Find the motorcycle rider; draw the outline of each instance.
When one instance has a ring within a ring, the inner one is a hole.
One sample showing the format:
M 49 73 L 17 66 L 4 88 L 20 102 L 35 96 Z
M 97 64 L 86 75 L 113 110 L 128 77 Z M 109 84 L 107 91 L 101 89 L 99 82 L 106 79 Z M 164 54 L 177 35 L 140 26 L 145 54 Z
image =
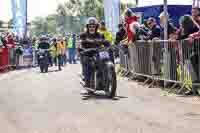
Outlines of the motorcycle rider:
M 102 46 L 110 46 L 109 42 L 105 40 L 104 36 L 98 32 L 98 22 L 96 18 L 94 17 L 90 17 L 87 22 L 86 27 L 86 32 L 82 33 L 80 36 L 80 43 L 81 41 L 80 47 L 85 48 L 83 49 L 96 48 L 100 48 Z M 92 67 L 91 62 L 90 62 L 88 57 L 87 56 L 83 56 L 85 57 L 82 57 L 82 63 L 83 75 L 85 83 L 84 87 L 86 88 L 90 88 L 90 82 Z M 88 93 L 90 92 L 84 90 L 83 94 Z M 79 51 L 80 53 L 80 49 L 78 49 Z
M 38 44 L 38 49 L 49 49 L 50 47 L 50 43 L 49 45 L 48 38 L 46 36 L 42 35 L 40 39 L 39 46 Z
M 37 47 L 38 51 L 40 49 L 46 49 L 44 50 L 50 49 L 50 45 L 48 41 L 48 38 L 44 35 L 43 34 L 40 38 L 40 43 L 39 41 L 38 48 Z M 48 56 L 50 60 L 50 53 L 48 53 Z M 39 61 L 38 59 L 38 64 L 40 64 Z M 39 60 L 39 55 L 37 57 Z

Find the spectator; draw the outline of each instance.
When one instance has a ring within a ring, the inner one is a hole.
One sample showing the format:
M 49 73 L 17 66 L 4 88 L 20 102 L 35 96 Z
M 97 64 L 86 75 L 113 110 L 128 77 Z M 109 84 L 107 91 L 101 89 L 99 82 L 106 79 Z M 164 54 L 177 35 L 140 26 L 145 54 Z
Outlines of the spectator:
M 155 38 L 160 38 L 160 33 L 161 31 L 159 26 L 157 25 L 156 20 L 155 18 L 151 17 L 150 17 L 147 22 L 147 24 L 151 32 L 149 38 L 151 40 Z
M 183 45 L 182 47 L 184 55 L 183 54 L 184 60 L 187 60 L 188 58 L 188 56 L 192 65 L 192 68 L 194 72 L 194 74 L 192 74 L 192 82 L 194 83 L 198 83 L 200 82 L 200 78 L 199 65 L 200 67 L 199 56 L 200 51 L 199 44 L 199 38 L 198 40 L 194 40 L 192 44 L 193 44 L 192 47 L 188 46 L 188 43 L 184 41 L 185 43 L 181 44 Z M 179 39 L 184 39 L 188 38 L 191 34 L 196 33 L 199 31 L 198 25 L 192 17 L 188 15 L 184 15 L 186 16 L 181 17 L 180 21 L 181 29 L 180 35 Z M 193 86 L 193 93 L 195 94 L 199 93 L 197 91 L 197 87 Z
M 174 38 L 176 35 L 177 28 L 175 27 L 174 26 L 171 22 L 170 24 L 168 20 L 168 39 Z M 164 25 L 165 19 L 168 19 L 169 17 L 168 13 L 166 17 L 165 16 L 164 12 L 162 12 L 159 17 L 160 18 L 161 32 L 161 39 L 164 39 Z
M 187 15 L 183 16 L 180 18 L 180 26 L 181 26 L 179 35 L 179 39 L 185 39 L 189 37 L 189 35 L 199 31 L 199 29 L 197 23 L 195 22 L 194 21 L 191 16 Z
M 139 22 L 132 22 L 134 23 L 130 24 L 130 29 L 134 36 L 132 41 L 135 42 L 133 41 L 140 40 L 146 40 L 148 35 L 148 31 L 146 29 L 144 25 L 140 25 Z
M 69 63 L 71 64 L 73 64 L 71 63 L 76 64 L 75 56 L 76 54 L 76 34 L 73 34 L 69 37 L 68 42 L 68 49 L 69 59 Z
M 200 8 L 198 7 L 193 7 L 191 13 L 192 13 L 192 17 L 195 22 L 200 26 Z
M 123 24 L 119 24 L 118 26 L 119 30 L 116 34 L 115 43 L 115 45 L 119 45 L 120 42 L 125 39 L 127 35 L 126 32 L 125 28 L 124 28 Z
M 168 79 L 173 80 L 177 80 L 177 75 L 176 70 L 177 70 L 176 53 L 176 48 L 172 45 L 170 45 L 174 43 L 171 42 L 167 43 L 167 45 L 168 48 L 166 49 L 168 53 L 167 55 L 168 57 L 168 64 L 165 65 L 169 65 L 165 71 L 168 72 L 168 76 L 167 74 Z M 176 33 L 177 31 L 176 27 L 174 27 L 172 23 L 169 23 L 169 21 L 168 22 L 168 38 L 169 40 L 173 39 L 177 39 L 177 33 Z M 161 39 L 165 40 L 164 39 L 164 22 L 165 24 L 166 19 L 169 20 L 169 19 L 169 15 L 165 16 L 164 12 L 162 12 L 159 17 L 160 18 L 161 32 Z M 163 44 L 162 46 L 164 46 Z
M 133 23 L 138 21 L 138 17 L 135 15 L 134 14 L 130 9 L 128 9 L 125 14 L 125 18 L 126 28 L 128 40 L 128 43 L 130 43 L 134 41 L 135 39 L 136 41 L 134 33 L 131 31 L 131 25 L 133 25 Z
M 105 22 L 103 21 L 100 22 L 100 27 L 99 32 L 104 35 L 105 39 L 111 44 L 113 44 L 113 38 L 112 33 L 108 31 L 105 25 Z
M 8 45 L 13 48 L 15 47 L 15 42 L 14 42 L 12 34 L 9 34 L 6 38 L 6 43 L 7 47 Z
M 3 41 L 1 40 L 3 40 L 1 36 L 0 37 L 0 47 L 4 46 L 3 45 Z
M 153 54 L 152 61 L 154 65 L 153 68 L 154 66 L 153 73 L 155 75 L 159 75 L 161 72 L 161 66 L 160 62 L 161 58 L 161 46 L 159 42 L 154 42 L 152 46 L 153 48 Z M 148 37 L 148 39 L 152 40 L 157 39 L 159 39 L 161 35 L 160 33 L 161 31 L 160 27 L 157 25 L 156 20 L 155 18 L 151 17 L 149 19 L 148 17 L 147 24 L 147 25 L 150 30 Z

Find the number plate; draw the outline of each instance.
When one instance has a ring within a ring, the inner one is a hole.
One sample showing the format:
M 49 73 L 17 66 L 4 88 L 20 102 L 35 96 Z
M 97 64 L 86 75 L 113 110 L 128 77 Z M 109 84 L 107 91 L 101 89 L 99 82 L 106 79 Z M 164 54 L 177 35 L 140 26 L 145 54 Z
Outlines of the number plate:
M 108 52 L 106 51 L 102 51 L 104 52 L 100 52 L 99 55 L 100 59 L 109 59 L 110 57 Z
M 40 49 L 40 52 L 44 53 L 45 51 L 46 50 Z

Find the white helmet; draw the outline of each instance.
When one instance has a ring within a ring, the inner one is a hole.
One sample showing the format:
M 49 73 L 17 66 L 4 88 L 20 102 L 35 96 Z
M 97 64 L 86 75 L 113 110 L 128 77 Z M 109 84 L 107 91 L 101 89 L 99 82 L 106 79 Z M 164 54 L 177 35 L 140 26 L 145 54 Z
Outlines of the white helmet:
M 88 19 L 86 24 L 87 26 L 90 25 L 98 25 L 98 22 L 96 18 L 95 17 L 91 17 L 89 18 Z

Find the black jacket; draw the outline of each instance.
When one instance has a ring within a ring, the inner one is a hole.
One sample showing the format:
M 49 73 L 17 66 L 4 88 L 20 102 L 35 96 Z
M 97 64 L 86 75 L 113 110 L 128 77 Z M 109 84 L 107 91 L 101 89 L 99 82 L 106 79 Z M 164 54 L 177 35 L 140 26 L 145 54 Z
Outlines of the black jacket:
M 49 49 L 50 48 L 50 44 L 46 42 L 41 42 L 43 43 L 39 43 L 38 48 L 39 49 Z
M 175 33 L 176 33 L 177 29 L 172 23 L 168 23 L 168 37 L 169 39 L 169 35 Z M 164 28 L 161 28 L 161 39 L 164 39 Z
M 120 42 L 121 41 L 125 39 L 126 37 L 126 33 L 125 29 L 122 29 L 120 30 L 116 33 L 115 45 L 116 44 L 117 46 Z
M 83 33 L 80 35 L 81 45 L 83 48 L 96 48 L 100 46 L 99 44 L 101 43 L 102 44 L 105 46 L 108 46 L 109 44 L 109 42 L 105 40 L 104 36 L 102 34 L 98 33 L 98 32 L 94 34 L 90 34 L 86 32 L 84 33 Z M 98 40 L 96 41 L 88 41 L 88 39 L 91 40 Z
M 151 30 L 150 40 L 151 38 L 151 40 L 156 37 L 159 38 L 160 38 L 161 34 L 161 30 L 159 26 L 155 25 Z

